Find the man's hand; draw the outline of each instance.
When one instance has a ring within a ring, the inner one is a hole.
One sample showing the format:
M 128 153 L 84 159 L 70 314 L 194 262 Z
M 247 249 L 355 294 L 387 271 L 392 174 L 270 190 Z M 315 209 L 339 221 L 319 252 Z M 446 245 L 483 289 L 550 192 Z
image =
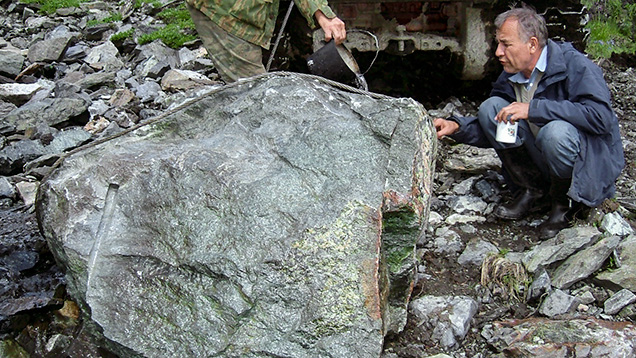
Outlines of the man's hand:
M 458 123 L 454 121 L 441 118 L 435 118 L 433 123 L 437 132 L 438 139 L 440 139 L 444 136 L 453 134 L 458 131 L 459 127 Z
M 496 116 L 495 120 L 499 122 L 507 122 L 509 121 L 513 123 L 520 120 L 524 120 L 528 118 L 529 108 L 529 103 L 514 102 L 509 105 L 501 109 Z
M 343 21 L 337 17 L 332 18 L 328 18 L 322 11 L 317 10 L 314 15 L 319 25 L 323 30 L 325 34 L 325 41 L 328 42 L 333 39 L 337 45 L 343 43 L 346 38 L 346 32 L 345 25 Z

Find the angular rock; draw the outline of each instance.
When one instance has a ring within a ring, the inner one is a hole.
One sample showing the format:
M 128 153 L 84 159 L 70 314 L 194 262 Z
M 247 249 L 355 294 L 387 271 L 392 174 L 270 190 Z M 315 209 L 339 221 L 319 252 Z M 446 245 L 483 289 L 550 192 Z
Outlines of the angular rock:
M 87 51 L 87 55 L 83 60 L 92 67 L 96 69 L 111 72 L 116 72 L 124 67 L 124 63 L 119 58 L 119 51 L 115 45 L 110 41 L 106 41 L 106 42 Z
M 610 235 L 624 236 L 633 234 L 634 232 L 633 228 L 630 225 L 618 212 L 612 212 L 604 215 L 601 225 L 602 230 L 606 232 Z
M 21 71 L 24 63 L 24 56 L 19 53 L 15 51 L 2 49 L 0 52 L 0 72 L 13 78 L 18 75 Z
M 556 358 L 579 357 L 599 358 L 604 357 L 631 357 L 636 356 L 636 326 L 627 322 L 613 322 L 600 320 L 592 318 L 584 319 L 552 320 L 531 318 L 533 319 L 497 322 L 483 328 L 482 334 L 493 347 L 499 352 L 505 352 L 505 356 L 524 357 L 552 357 Z
M 466 195 L 464 196 L 452 196 L 448 198 L 448 204 L 451 209 L 455 212 L 459 214 L 477 213 L 481 214 L 486 209 L 487 205 L 481 198 L 473 196 Z
M 135 72 L 141 77 L 147 77 L 150 71 L 158 64 L 163 62 L 168 64 L 170 68 L 177 68 L 179 65 L 179 59 L 178 52 L 166 46 L 161 41 L 157 40 L 148 44 L 141 46 L 139 55 L 137 56 L 140 63 L 136 67 Z
M 24 203 L 24 205 L 29 206 L 33 205 L 35 201 L 35 198 L 38 186 L 37 182 L 22 181 L 15 184 L 18 191 L 19 195 L 21 199 Z
M 0 101 L 0 118 L 4 118 L 7 115 L 12 111 L 16 109 L 18 107 L 14 104 L 8 102 Z M 1 119 L 0 121 L 0 134 L 6 135 L 4 134 L 6 134 L 3 130 L 3 123 Z
M 64 55 L 64 54 L 70 43 L 71 37 L 58 37 L 47 40 L 37 42 L 30 47 L 27 56 L 30 62 L 49 62 L 60 61 Z
M 468 195 L 471 191 L 477 179 L 476 177 L 472 177 L 464 180 L 458 184 L 453 186 L 452 190 L 455 194 L 460 195 Z
M 49 153 L 61 153 L 77 147 L 85 143 L 91 139 L 91 134 L 81 128 L 77 127 L 73 127 L 66 130 L 63 130 L 55 134 L 53 139 L 50 144 L 45 147 Z
M 549 294 L 543 302 L 539 308 L 539 313 L 546 316 L 551 318 L 560 315 L 572 312 L 574 311 L 579 303 L 578 299 L 576 297 L 569 295 L 561 290 L 557 289 Z
M 8 146 L 0 150 L 0 175 L 7 175 L 5 176 L 16 174 L 22 171 L 24 164 L 42 155 L 46 154 L 46 150 L 39 141 L 29 140 L 22 140 L 17 142 L 12 143 Z
M 8 198 L 12 199 L 15 197 L 16 193 L 14 186 L 10 183 L 6 177 L 0 177 L 0 198 Z
M 426 223 L 437 140 L 429 118 L 416 101 L 349 93 L 302 76 L 273 74 L 215 91 L 119 136 L 72 153 L 41 185 L 36 210 L 44 233 L 60 265 L 66 267 L 69 292 L 113 344 L 111 348 L 126 355 L 174 357 L 215 356 L 380 357 L 386 329 L 398 329 L 406 322 L 406 309 L 415 278 L 415 244 Z
M 72 41 L 74 41 L 81 36 L 81 33 L 72 31 L 69 27 L 64 25 L 60 25 L 55 28 L 51 31 L 46 34 L 44 40 L 50 40 L 56 38 L 62 38 L 69 39 Z
M 594 227 L 588 226 L 586 227 L 576 227 L 562 230 L 556 237 L 542 242 L 531 250 L 527 252 L 523 260 L 523 264 L 529 272 L 534 273 L 540 267 L 546 267 L 551 264 L 565 259 L 579 250 L 592 242 L 601 233 Z
M 491 170 L 499 170 L 501 166 L 501 162 L 495 153 L 493 149 L 484 149 L 461 144 L 454 147 L 454 151 L 460 152 L 461 154 L 456 154 L 446 160 L 443 164 L 444 168 L 451 172 L 474 173 L 482 173 Z
M 463 340 L 467 333 L 470 327 L 470 323 L 478 308 L 477 302 L 473 299 L 469 297 L 450 297 L 424 296 L 411 302 L 410 307 L 416 329 L 424 331 L 426 335 L 430 335 L 432 341 L 445 348 L 453 347 Z
M 135 93 L 142 103 L 151 102 L 149 101 L 154 101 L 161 91 L 161 87 L 158 83 L 151 81 L 146 81 L 146 82 L 138 86 Z
M 616 250 L 621 263 L 619 267 L 608 271 L 600 272 L 595 278 L 602 283 L 627 289 L 631 291 L 636 291 L 636 236 L 630 235 L 621 242 Z
M 83 77 L 74 83 L 83 89 L 87 89 L 100 88 L 106 86 L 113 85 L 116 80 L 116 72 L 100 71 L 100 72 L 89 74 Z
M 607 314 L 615 314 L 619 312 L 622 308 L 636 301 L 636 295 L 628 289 L 623 289 L 613 295 L 608 299 L 604 303 L 604 312 Z
M 445 219 L 445 223 L 449 224 L 450 225 L 454 225 L 458 223 L 484 222 L 486 221 L 486 217 L 479 215 L 469 215 L 455 214 L 451 214 Z
M 43 88 L 40 84 L 34 83 L 30 84 L 14 83 L 9 83 L 5 84 L 0 84 L 0 99 L 4 101 L 10 102 L 19 106 L 27 102 L 32 98 L 35 93 Z
M 551 281 L 550 277 L 547 272 L 544 268 L 541 268 L 536 271 L 531 284 L 528 290 L 527 301 L 533 301 L 540 298 L 551 290 Z
M 18 131 L 24 131 L 30 126 L 34 126 L 40 123 L 45 123 L 50 126 L 54 127 L 61 126 L 70 121 L 77 120 L 77 117 L 88 111 L 87 110 L 89 105 L 85 100 L 74 98 L 46 98 L 39 101 L 31 101 L 9 113 L 5 118 L 6 123 L 15 126 Z
M 203 75 L 193 71 L 172 69 L 168 71 L 161 80 L 161 86 L 164 91 L 183 91 L 200 86 L 218 84 Z
M 601 268 L 606 260 L 612 252 L 618 245 L 620 241 L 620 237 L 616 236 L 610 236 L 602 239 L 594 245 L 571 256 L 555 270 L 553 274 L 552 283 L 556 288 L 564 289 L 579 281 L 588 277 Z
M 477 265 L 481 265 L 484 259 L 491 253 L 496 253 L 500 251 L 496 246 L 489 242 L 483 240 L 477 239 L 472 239 L 466 246 L 466 247 L 460 256 L 459 255 L 458 261 L 461 265 L 470 264 Z

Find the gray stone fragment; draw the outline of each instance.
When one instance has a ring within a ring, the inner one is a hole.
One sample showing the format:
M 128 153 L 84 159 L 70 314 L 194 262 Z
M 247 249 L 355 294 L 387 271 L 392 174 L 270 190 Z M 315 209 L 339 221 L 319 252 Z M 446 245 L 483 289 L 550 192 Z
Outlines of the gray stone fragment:
M 7 175 L 5 176 L 16 174 L 22 172 L 24 164 L 42 155 L 46 154 L 46 150 L 39 141 L 29 140 L 22 140 L 12 143 L 0 151 L 0 175 Z
M 471 215 L 455 214 L 451 214 L 446 218 L 445 223 L 449 224 L 450 225 L 454 225 L 458 223 L 486 222 L 486 218 L 482 215 Z
M 173 69 L 168 71 L 161 79 L 161 86 L 164 91 L 183 91 L 202 86 L 215 84 L 216 83 L 203 75 L 193 71 Z
M 104 34 L 108 32 L 111 28 L 109 24 L 105 23 L 101 23 L 93 26 L 87 27 L 84 32 L 84 35 L 87 40 L 91 40 L 98 41 L 103 39 L 104 38 Z
M 60 131 L 55 134 L 53 139 L 50 144 L 45 147 L 48 153 L 61 153 L 77 147 L 85 143 L 91 139 L 91 134 L 79 127 L 75 127 Z
M 510 357 L 509 352 L 514 352 L 515 357 L 541 357 L 562 358 L 577 357 L 598 358 L 621 357 L 636 357 L 636 326 L 628 322 L 611 322 L 592 318 L 580 319 L 555 320 L 531 318 L 523 320 L 496 322 L 490 325 L 486 325 L 482 331 L 482 336 L 487 337 L 488 343 L 495 348 L 497 352 L 506 352 L 492 357 Z
M 69 47 L 65 53 L 65 58 L 63 59 L 67 62 L 70 62 L 82 59 L 86 57 L 87 53 L 90 49 L 90 47 L 84 44 L 78 44 L 70 46 Z
M 444 168 L 450 172 L 473 173 L 483 173 L 489 170 L 499 170 L 501 166 L 501 163 L 493 149 L 484 149 L 461 144 L 453 147 L 453 151 L 449 157 L 443 163 Z
M 138 64 L 135 69 L 135 73 L 142 78 L 147 77 L 153 68 L 159 63 L 163 62 L 168 64 L 170 68 L 179 68 L 179 59 L 178 52 L 166 46 L 161 41 L 157 40 L 148 44 L 141 46 L 139 55 L 137 57 Z
M 554 290 L 548 295 L 539 308 L 539 313 L 545 316 L 552 318 L 556 316 L 572 312 L 574 311 L 579 303 L 578 299 L 575 297 L 570 295 L 559 289 Z
M 626 289 L 622 289 L 613 295 L 608 299 L 604 303 L 604 312 L 607 314 L 615 314 L 619 312 L 622 308 L 632 303 L 636 302 L 636 295 L 631 291 Z
M 636 236 L 630 235 L 621 242 L 617 248 L 616 251 L 620 260 L 620 267 L 602 272 L 596 275 L 596 279 L 601 283 L 607 284 L 612 287 L 618 286 L 632 291 L 636 291 Z
M 609 256 L 618 245 L 620 241 L 620 237 L 616 236 L 611 236 L 602 239 L 594 245 L 579 252 L 571 256 L 557 268 L 553 274 L 552 284 L 557 288 L 564 289 L 579 281 L 588 277 L 601 268 L 604 263 Z
M 61 25 L 56 27 L 52 30 L 46 34 L 44 40 L 50 40 L 56 38 L 70 39 L 68 41 L 74 41 L 82 35 L 78 32 L 71 31 L 70 27 L 63 25 Z
M 16 183 L 16 188 L 21 199 L 26 206 L 30 206 L 34 204 L 35 198 L 39 183 L 38 182 L 23 181 Z
M 477 311 L 478 305 L 476 301 L 469 297 L 459 296 L 455 297 L 449 296 L 437 297 L 439 296 L 424 296 L 411 302 L 410 307 L 416 329 L 425 330 L 432 333 L 431 339 L 435 341 L 445 348 L 453 347 L 463 340 L 467 333 L 470 327 L 470 322 L 472 318 Z
M 0 84 L 0 99 L 4 101 L 10 102 L 19 106 L 27 102 L 33 97 L 35 93 L 43 88 L 40 84 L 36 83 L 29 84 L 15 83 L 8 83 L 4 84 Z
M 470 264 L 477 265 L 481 265 L 484 259 L 490 254 L 499 252 L 499 250 L 496 246 L 489 242 L 479 239 L 472 239 L 466 246 L 466 247 L 458 259 L 458 263 L 462 265 Z
M 630 225 L 618 212 L 613 212 L 605 215 L 601 223 L 601 229 L 611 235 L 624 236 L 633 234 L 634 232 L 633 228 Z
M 470 195 L 465 196 L 452 196 L 448 198 L 448 204 L 451 209 L 455 212 L 459 214 L 478 213 L 483 213 L 487 206 L 487 203 L 480 198 Z
M 579 250 L 592 242 L 600 233 L 595 227 L 589 226 L 584 227 L 576 227 L 562 230 L 556 237 L 542 242 L 527 252 L 524 258 L 523 263 L 527 270 L 532 273 L 536 271 L 540 266 L 546 267 L 551 264 L 565 259 Z
M 549 275 L 544 268 L 539 268 L 534 274 L 533 280 L 528 290 L 528 301 L 532 301 L 541 298 L 543 295 L 551 290 L 551 280 Z
M 16 192 L 14 186 L 10 183 L 6 177 L 0 177 L 0 198 L 8 198 L 12 199 L 15 198 Z
M 12 111 L 16 109 L 17 107 L 15 104 L 3 101 L 0 101 L 0 134 L 5 134 L 1 127 L 2 127 L 2 119 Z
M 463 245 L 461 239 L 460 235 L 456 232 L 446 227 L 438 229 L 435 233 L 435 237 L 432 243 L 434 247 L 434 251 L 437 253 L 455 254 L 461 250 Z
M 16 51 L 2 49 L 0 52 L 0 72 L 13 77 L 17 76 L 21 72 L 24 62 L 24 56 Z
M 457 184 L 452 188 L 454 193 L 458 195 L 466 195 L 470 193 L 474 184 L 476 180 L 476 177 L 473 177 L 466 179 L 461 182 Z
M 119 58 L 119 51 L 115 45 L 110 41 L 107 41 L 102 44 L 88 50 L 84 61 L 92 67 L 101 70 L 112 72 L 116 72 L 120 70 L 124 67 L 124 63 Z
M 152 102 L 158 96 L 161 91 L 161 87 L 158 83 L 151 81 L 147 81 L 140 85 L 135 88 L 135 93 L 142 103 Z
M 485 201 L 490 202 L 496 201 L 497 197 L 498 199 L 499 190 L 495 188 L 493 184 L 486 180 L 480 180 L 475 183 L 474 187 L 478 191 L 480 195 Z
M 27 56 L 30 62 L 52 62 L 61 60 L 70 42 L 71 38 L 69 37 L 60 37 L 37 42 L 30 47 Z
M 50 126 L 57 126 L 67 122 L 77 116 L 87 111 L 89 103 L 82 99 L 74 98 L 47 98 L 37 101 L 31 101 L 9 113 L 5 118 L 6 122 L 15 126 L 18 131 L 25 131 L 28 127 L 37 125 L 39 123 L 45 123 Z

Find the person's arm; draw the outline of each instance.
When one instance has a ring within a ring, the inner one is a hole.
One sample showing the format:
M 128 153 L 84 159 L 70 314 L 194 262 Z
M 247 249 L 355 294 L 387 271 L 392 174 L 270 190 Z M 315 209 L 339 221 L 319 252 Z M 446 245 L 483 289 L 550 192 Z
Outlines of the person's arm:
M 312 29 L 316 28 L 316 23 L 322 28 L 325 34 L 325 41 L 335 40 L 338 45 L 346 39 L 346 31 L 344 22 L 336 16 L 332 9 L 328 5 L 327 0 L 293 0 L 296 5 L 305 18 Z
M 449 136 L 455 133 L 459 130 L 459 124 L 454 121 L 441 118 L 436 118 L 433 122 L 435 128 L 437 133 L 437 138 L 440 139 L 445 136 Z
M 341 44 L 346 38 L 346 33 L 345 24 L 342 20 L 337 17 L 330 18 L 325 15 L 321 10 L 317 10 L 314 15 L 319 25 L 323 30 L 325 34 L 325 41 L 328 42 L 332 39 L 337 43 L 335 44 Z
M 457 142 L 483 148 L 490 148 L 491 145 L 480 126 L 477 117 L 458 117 L 452 116 L 448 119 L 436 118 L 433 123 L 437 132 L 437 137 L 440 138 L 444 136 L 448 136 Z

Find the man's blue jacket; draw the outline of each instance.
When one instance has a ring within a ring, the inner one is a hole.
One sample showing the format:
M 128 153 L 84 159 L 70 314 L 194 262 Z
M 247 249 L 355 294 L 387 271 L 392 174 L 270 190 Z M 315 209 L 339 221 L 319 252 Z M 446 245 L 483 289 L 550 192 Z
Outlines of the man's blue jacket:
M 572 199 L 592 207 L 598 206 L 604 199 L 612 197 L 615 192 L 615 182 L 625 164 L 622 142 L 620 136 L 618 120 L 611 107 L 611 97 L 601 69 L 570 44 L 548 40 L 547 68 L 530 103 L 528 120 L 540 126 L 554 120 L 564 120 L 575 126 L 579 131 L 581 142 L 579 154 L 574 164 L 572 182 L 568 194 Z M 460 125 L 460 130 L 451 137 L 460 142 L 481 147 L 490 147 L 475 117 L 454 118 Z M 503 72 L 494 84 L 490 95 L 500 97 L 512 102 L 516 101 L 514 89 L 507 79 L 514 74 Z

